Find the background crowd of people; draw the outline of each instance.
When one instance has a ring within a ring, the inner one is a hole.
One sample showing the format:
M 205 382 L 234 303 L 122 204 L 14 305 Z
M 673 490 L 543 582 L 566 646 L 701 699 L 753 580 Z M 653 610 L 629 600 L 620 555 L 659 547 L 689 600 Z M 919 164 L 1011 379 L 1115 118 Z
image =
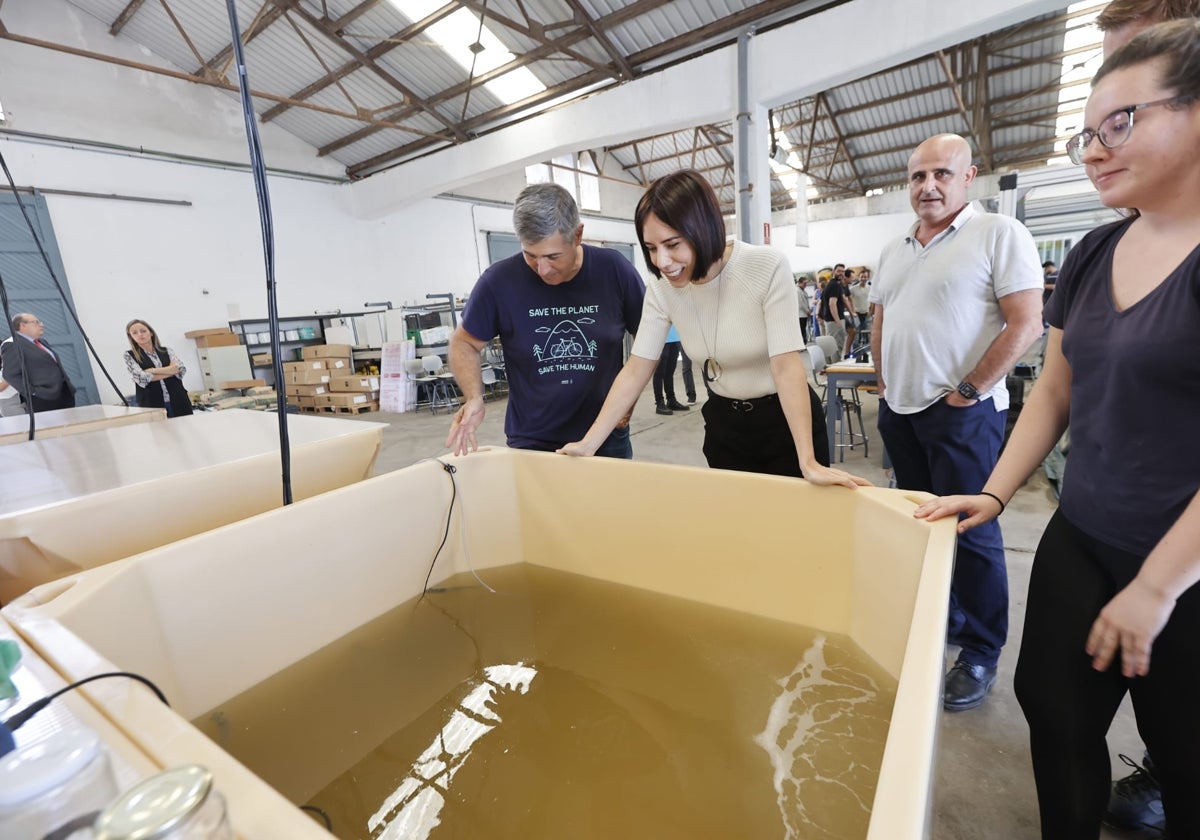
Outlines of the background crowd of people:
M 832 267 L 826 267 L 810 274 L 800 274 L 796 278 L 798 314 L 805 342 L 810 342 L 821 335 L 834 337 L 841 358 L 864 357 L 869 351 L 869 339 L 872 308 L 869 301 L 872 272 L 868 266 L 848 267 L 842 262 Z

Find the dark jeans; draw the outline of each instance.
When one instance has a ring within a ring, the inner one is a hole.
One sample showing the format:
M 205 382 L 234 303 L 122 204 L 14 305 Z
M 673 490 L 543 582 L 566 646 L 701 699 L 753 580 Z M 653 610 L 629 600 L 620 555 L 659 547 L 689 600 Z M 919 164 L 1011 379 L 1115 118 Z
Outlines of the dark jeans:
M 1043 534 L 1033 563 L 1020 653 L 1015 678 L 1015 691 L 1029 725 L 1031 750 L 1038 794 L 1042 836 L 1046 840 L 1095 840 L 1109 795 L 1111 772 L 1105 735 L 1127 691 L 1132 695 L 1138 730 L 1150 751 L 1161 786 L 1170 838 L 1200 838 L 1200 719 L 1196 701 L 1200 688 L 1200 585 L 1191 586 L 1178 600 L 1168 622 L 1152 646 L 1149 674 L 1131 680 L 1122 676 L 1118 660 L 1103 674 L 1094 670 L 1083 646 L 1100 609 L 1136 575 L 1144 558 L 1106 545 L 1082 532 L 1057 511 Z
M 674 377 L 681 346 L 680 342 L 667 342 L 664 346 L 658 365 L 653 376 L 653 387 L 656 405 L 664 406 L 672 402 L 677 402 L 674 385 Z
M 767 474 L 801 477 L 798 455 L 782 406 L 777 398 L 756 401 L 753 411 L 740 411 L 734 408 L 731 400 L 711 394 L 702 409 L 705 425 L 704 454 L 710 467 Z M 825 417 L 820 401 L 815 392 L 809 387 L 814 452 L 817 461 L 827 467 L 830 463 Z
M 916 414 L 898 414 L 889 409 L 885 400 L 880 400 L 878 428 L 893 465 L 898 488 L 943 495 L 979 493 L 995 466 L 1005 426 L 1007 411 L 995 411 L 992 399 L 981 400 L 971 407 L 958 408 L 947 405 L 944 399 Z M 994 667 L 1008 635 L 1008 586 L 1001 530 L 996 520 L 958 536 L 950 603 L 949 633 L 961 642 L 960 662 Z
M 806 345 L 809 343 L 809 322 L 810 318 L 807 316 L 803 316 L 799 318 L 803 339 Z
M 629 428 L 627 427 L 614 429 L 610 435 L 594 454 L 601 457 L 632 459 L 633 453 L 630 436 Z

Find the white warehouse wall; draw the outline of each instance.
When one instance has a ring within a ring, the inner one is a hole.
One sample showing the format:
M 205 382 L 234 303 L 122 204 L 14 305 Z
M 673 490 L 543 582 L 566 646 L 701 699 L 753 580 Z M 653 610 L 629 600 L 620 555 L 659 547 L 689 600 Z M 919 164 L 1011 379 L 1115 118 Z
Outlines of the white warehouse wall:
M 254 186 L 248 173 L 0 140 L 0 147 L 17 181 L 42 187 L 186 200 L 190 207 L 55 195 L 46 198 L 65 270 L 80 317 L 103 361 L 123 389 L 127 383 L 120 360 L 126 346 L 122 327 L 134 316 L 153 323 L 165 344 L 179 349 L 190 370 L 185 380 L 189 388 L 201 387 L 191 342 L 182 337 L 190 329 L 223 326 L 231 319 L 266 317 L 265 270 Z M 344 212 L 338 195 L 345 187 L 285 178 L 270 178 L 269 183 L 274 223 L 278 308 L 281 316 L 305 315 L 324 309 L 360 310 L 365 301 L 426 303 L 426 292 L 468 293 L 487 261 L 486 231 L 512 231 L 511 208 L 432 198 L 368 222 Z M 585 217 L 585 236 L 592 240 L 636 242 L 631 223 Z M 112 403 L 117 399 L 101 384 L 102 401 Z
M 787 254 L 793 272 L 813 273 L 822 267 L 830 267 L 841 261 L 848 266 L 867 266 L 876 270 L 883 245 L 905 232 L 917 218 L 912 212 L 836 219 L 809 223 L 809 247 L 795 246 L 795 225 L 787 225 L 772 229 L 772 245 Z

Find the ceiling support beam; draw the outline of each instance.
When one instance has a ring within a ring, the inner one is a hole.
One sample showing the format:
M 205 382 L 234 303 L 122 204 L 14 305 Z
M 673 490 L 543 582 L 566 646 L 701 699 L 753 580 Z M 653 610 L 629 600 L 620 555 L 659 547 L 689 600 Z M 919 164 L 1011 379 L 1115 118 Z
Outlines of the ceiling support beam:
M 256 37 L 266 31 L 286 10 L 285 6 L 273 3 L 269 0 L 264 0 L 259 12 L 242 33 L 242 44 L 248 44 Z M 195 75 L 202 76 L 213 74 L 219 77 L 225 77 L 233 58 L 233 49 L 232 44 L 228 44 L 208 60 L 203 62 L 201 66 L 195 71 Z
M 985 143 L 977 129 L 975 121 L 965 105 L 959 83 L 947 57 L 943 50 L 937 50 L 936 56 L 941 68 L 951 95 L 956 105 L 959 114 L 962 118 L 967 130 L 980 154 L 985 171 L 989 172 L 993 171 L 992 162 Z
M 111 25 L 109 31 L 110 35 L 116 37 L 143 4 L 144 0 L 130 0 L 130 1 Z
M 605 31 L 590 16 L 578 0 L 565 0 L 574 13 L 577 20 L 582 23 L 613 61 L 617 68 L 619 80 L 630 80 L 634 78 L 634 72 L 624 56 L 612 42 Z
M 847 146 L 846 139 L 837 123 L 836 117 L 829 105 L 826 95 L 823 91 L 818 96 L 818 101 L 822 103 L 826 112 L 828 120 L 838 140 L 838 145 L 846 162 L 850 169 L 859 188 L 860 194 L 865 194 L 866 190 L 854 159 Z M 828 172 L 832 174 L 833 168 L 832 163 Z
M 430 26 L 454 13 L 460 7 L 455 3 L 451 2 L 434 11 L 425 18 L 388 37 L 366 51 L 364 55 L 373 61 L 402 43 L 409 40 L 422 32 Z M 334 72 L 311 83 L 288 97 L 294 100 L 304 100 L 333 84 L 338 80 L 363 67 L 358 61 L 352 60 L 343 64 Z M 261 118 L 266 122 L 279 116 L 287 108 L 278 106 L 265 111 Z M 335 21 L 330 27 L 335 31 L 339 28 Z
M 354 48 L 337 34 L 329 22 L 307 11 L 298 0 L 276 0 L 276 2 L 286 2 L 290 7 L 290 12 L 299 16 L 352 56 L 353 60 L 376 76 L 387 85 L 401 93 L 407 102 L 411 103 L 443 125 L 458 143 L 467 140 L 467 134 L 453 121 L 427 102 L 415 92 L 377 64 L 373 57 Z
M 989 57 L 988 38 L 981 38 L 975 43 L 974 50 L 975 66 L 974 71 L 975 80 L 973 101 L 974 111 L 974 124 L 980 144 L 979 151 L 989 171 L 995 171 L 995 162 L 993 152 L 993 138 L 992 105 L 987 69 Z
M 687 34 L 627 57 L 627 62 L 634 67 L 696 44 L 717 34 L 729 31 L 729 27 L 757 19 L 793 5 L 795 0 L 766 0 L 760 3 Z M 581 26 L 574 31 L 521 56 L 493 73 L 499 74 L 556 52 L 564 52 L 565 48 L 589 37 L 587 29 Z M 665 5 L 670 0 L 637 0 L 632 4 L 594 21 L 602 29 L 606 29 Z M 419 142 L 356 164 L 350 169 L 352 176 L 422 151 L 432 144 Z M 459 127 L 469 131 L 480 125 L 486 125 L 516 111 L 523 110 L 549 98 L 544 93 L 536 99 L 504 106 L 461 123 Z M 554 98 L 589 86 L 612 76 L 611 69 L 605 69 L 603 77 L 592 72 L 555 86 Z M 321 153 L 326 154 L 373 133 L 371 128 L 354 133 L 354 139 L 341 138 L 322 148 Z M 465 93 L 464 85 L 460 85 L 429 98 L 431 105 Z M 468 9 L 476 6 L 474 0 L 459 0 Z M 399 112 L 391 117 L 402 121 L 408 114 Z M 480 77 L 473 83 L 481 84 Z
M 167 0 L 159 0 L 160 4 L 173 24 L 197 62 L 204 62 L 203 58 L 195 46 L 185 29 L 180 22 L 171 8 Z
M 237 93 L 240 87 L 222 79 L 213 79 L 107 55 L 5 31 L 0 32 L 0 40 L 6 40 L 129 68 L 167 77 Z M 251 95 L 262 100 L 278 102 L 333 116 L 355 120 L 363 120 L 361 115 L 296 100 L 263 91 L 252 90 Z M 390 128 L 410 133 L 418 136 L 423 134 L 443 139 L 442 135 L 433 135 L 399 123 L 377 121 L 374 123 L 383 128 Z

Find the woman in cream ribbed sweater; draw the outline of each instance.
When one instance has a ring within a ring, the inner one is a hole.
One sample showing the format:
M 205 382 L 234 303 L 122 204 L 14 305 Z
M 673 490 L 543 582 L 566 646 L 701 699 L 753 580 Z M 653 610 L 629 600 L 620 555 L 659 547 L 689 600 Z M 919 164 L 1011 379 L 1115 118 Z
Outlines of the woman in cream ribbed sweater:
M 694 360 L 703 360 L 701 371 L 709 396 L 702 410 L 705 421 L 704 453 L 710 467 L 800 477 L 818 483 L 851 486 L 869 483 L 830 466 L 820 402 L 809 386 L 800 352 L 805 345 L 796 315 L 795 290 L 786 257 L 771 248 L 726 241 L 724 223 L 714 191 L 698 173 L 686 169 L 656 180 L 639 202 L 634 218 L 646 262 L 655 277 L 647 286 L 644 308 L 631 356 L 611 388 L 600 413 L 583 440 L 565 445 L 560 453 L 590 456 L 634 403 L 654 374 L 670 325 L 676 326 L 685 352 Z

